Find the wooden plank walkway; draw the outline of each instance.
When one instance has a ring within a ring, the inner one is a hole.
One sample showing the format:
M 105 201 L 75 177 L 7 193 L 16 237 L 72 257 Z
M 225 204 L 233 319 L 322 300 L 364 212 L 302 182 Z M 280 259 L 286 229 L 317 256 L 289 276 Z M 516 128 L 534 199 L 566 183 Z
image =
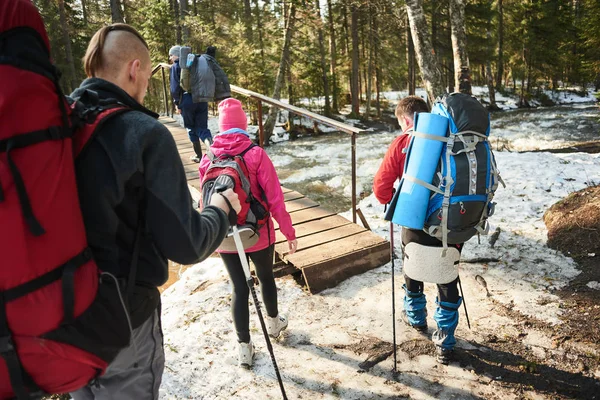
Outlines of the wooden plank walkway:
M 299 192 L 283 187 L 286 208 L 290 214 L 298 241 L 298 248 L 296 253 L 289 255 L 286 241 L 275 220 L 276 236 L 275 251 L 276 255 L 275 276 L 283 276 L 301 271 L 305 282 L 309 290 L 313 294 L 335 286 L 345 279 L 385 264 L 390 261 L 389 242 L 383 238 L 335 213 L 324 208 Z M 193 150 L 185 129 L 180 127 L 178 123 L 168 117 L 159 120 L 172 132 L 182 160 L 190 186 L 199 191 L 198 164 L 190 160 Z M 191 189 L 193 196 L 195 191 Z

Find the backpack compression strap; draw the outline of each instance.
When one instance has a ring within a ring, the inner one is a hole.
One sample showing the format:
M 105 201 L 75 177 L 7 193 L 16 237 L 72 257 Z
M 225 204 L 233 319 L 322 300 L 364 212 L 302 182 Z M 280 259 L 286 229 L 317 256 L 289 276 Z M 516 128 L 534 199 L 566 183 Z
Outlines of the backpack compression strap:
M 38 290 L 58 280 L 62 281 L 62 290 L 64 317 L 62 324 L 68 324 L 73 322 L 75 318 L 74 312 L 75 304 L 75 274 L 78 268 L 84 265 L 93 258 L 90 248 L 85 248 L 82 252 L 71 259 L 64 264 L 33 280 L 7 290 L 0 292 L 0 356 L 5 360 L 9 373 L 12 388 L 19 400 L 40 397 L 44 392 L 36 385 L 34 381 L 22 367 L 15 348 L 10 329 L 8 325 L 6 313 L 6 303 L 20 298 Z M 106 109 L 100 107 L 87 109 L 93 113 L 85 113 L 73 112 L 74 120 L 82 115 L 92 118 L 93 122 L 85 125 L 74 136 L 73 150 L 75 155 L 79 155 L 95 135 L 99 128 L 111 117 L 130 109 L 115 104 Z M 139 239 L 141 228 L 137 230 L 130 279 L 134 275 L 139 254 Z M 24 136 L 35 137 L 35 135 L 44 136 L 37 131 L 10 139 L 19 139 Z M 24 139 L 22 147 L 32 144 L 27 142 L 35 139 Z M 56 126 L 47 130 L 49 132 L 56 132 Z M 65 138 L 57 134 L 55 141 Z
M 69 123 L 65 99 L 59 84 L 60 72 L 50 61 L 48 52 L 38 32 L 29 27 L 17 27 L 0 34 L 1 51 L 0 56 L 0 64 L 8 65 L 35 73 L 45 77 L 52 81 L 56 89 L 58 103 L 61 113 L 62 125 L 50 127 L 46 129 L 20 134 L 0 141 L 0 152 L 6 152 L 10 171 L 14 181 L 23 216 L 30 230 L 34 236 L 41 236 L 45 231 L 35 216 L 20 172 L 11 156 L 11 151 L 50 140 L 62 140 L 74 134 Z M 1 181 L 0 184 L 0 202 L 4 201 L 4 195 Z M 28 47 L 28 51 L 22 50 Z
M 6 310 L 6 303 L 20 298 L 38 290 L 58 280 L 62 280 L 62 288 L 64 315 L 63 324 L 72 322 L 74 318 L 75 295 L 74 288 L 74 277 L 76 270 L 92 259 L 91 249 L 87 248 L 65 263 L 45 274 L 20 285 L 0 292 L 0 355 L 4 360 L 8 370 L 12 388 L 19 400 L 24 399 L 36 398 L 45 393 L 37 386 L 29 374 L 22 367 L 12 337 L 12 333 L 8 325 Z

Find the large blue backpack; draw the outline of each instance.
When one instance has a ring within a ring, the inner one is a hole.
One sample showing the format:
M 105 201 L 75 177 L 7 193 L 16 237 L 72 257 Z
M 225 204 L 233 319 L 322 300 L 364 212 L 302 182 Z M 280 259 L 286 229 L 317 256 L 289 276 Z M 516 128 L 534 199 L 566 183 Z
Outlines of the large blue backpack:
M 449 118 L 447 140 L 443 145 L 439 163 L 431 185 L 432 194 L 430 198 L 424 228 L 426 232 L 442 241 L 445 247 L 449 244 L 463 243 L 476 234 L 487 234 L 489 230 L 488 217 L 493 214 L 495 205 L 493 198 L 499 182 L 504 185 L 496 166 L 495 158 L 489 144 L 490 122 L 489 113 L 475 97 L 461 93 L 452 93 L 437 100 L 431 112 Z

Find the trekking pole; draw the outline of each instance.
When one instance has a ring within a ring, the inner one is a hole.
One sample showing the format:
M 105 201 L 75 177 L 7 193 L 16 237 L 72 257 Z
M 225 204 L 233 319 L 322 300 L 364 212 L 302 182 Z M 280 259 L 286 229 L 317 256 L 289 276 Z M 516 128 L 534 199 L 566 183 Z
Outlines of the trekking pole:
M 253 301 L 255 305 L 257 313 L 259 317 L 260 323 L 266 342 L 281 391 L 284 400 L 287 400 L 287 398 L 280 373 L 276 361 L 272 345 L 269 337 L 267 331 L 263 316 L 260 308 L 258 299 L 254 285 L 254 281 L 251 275 L 247 257 L 245 253 L 237 225 L 237 216 L 231 205 L 225 196 L 222 195 L 230 209 L 229 216 L 229 220 L 235 244 L 249 289 L 252 294 Z M 215 187 L 215 192 L 219 193 L 229 188 L 225 185 L 220 184 Z
M 394 252 L 394 231 L 393 222 L 390 221 L 390 243 L 391 265 L 392 289 L 392 308 L 393 330 L 393 358 L 394 362 L 393 367 L 393 372 L 396 373 L 397 371 L 397 361 L 396 338 L 395 310 L 395 291 Z
M 271 359 L 278 381 L 281 391 L 284 400 L 287 400 L 287 398 L 283 384 L 274 354 L 273 348 L 267 332 L 264 320 L 259 304 L 254 285 L 254 281 L 250 273 L 248 262 L 239 233 L 237 225 L 232 225 L 233 237 L 244 272 L 247 282 L 247 284 L 252 294 L 253 299 L 263 332 L 270 355 Z
M 460 277 L 459 275 L 458 278 L 458 282 L 462 298 L 463 298 L 463 304 L 468 325 L 469 329 L 471 329 L 468 313 L 465 300 L 461 282 Z

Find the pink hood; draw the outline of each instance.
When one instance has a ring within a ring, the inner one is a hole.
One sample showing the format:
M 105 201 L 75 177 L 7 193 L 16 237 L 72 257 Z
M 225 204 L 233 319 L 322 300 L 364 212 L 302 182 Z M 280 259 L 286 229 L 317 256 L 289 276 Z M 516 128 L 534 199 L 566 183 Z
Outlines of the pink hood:
M 244 160 L 248 168 L 252 194 L 259 199 L 264 191 L 271 215 L 277 222 L 282 233 L 288 241 L 296 239 L 290 215 L 285 208 L 284 197 L 276 171 L 268 155 L 262 148 L 255 146 L 244 155 Z M 235 155 L 241 153 L 249 147 L 252 143 L 246 132 L 240 129 L 231 129 L 214 137 L 214 142 L 210 149 L 216 157 L 225 154 Z M 246 252 L 254 252 L 266 248 L 275 242 L 275 233 L 272 220 L 261 228 L 259 241 L 256 245 L 246 250 Z M 199 172 L 201 181 L 211 162 L 205 153 L 200 163 Z M 267 228 L 269 231 L 267 236 Z

